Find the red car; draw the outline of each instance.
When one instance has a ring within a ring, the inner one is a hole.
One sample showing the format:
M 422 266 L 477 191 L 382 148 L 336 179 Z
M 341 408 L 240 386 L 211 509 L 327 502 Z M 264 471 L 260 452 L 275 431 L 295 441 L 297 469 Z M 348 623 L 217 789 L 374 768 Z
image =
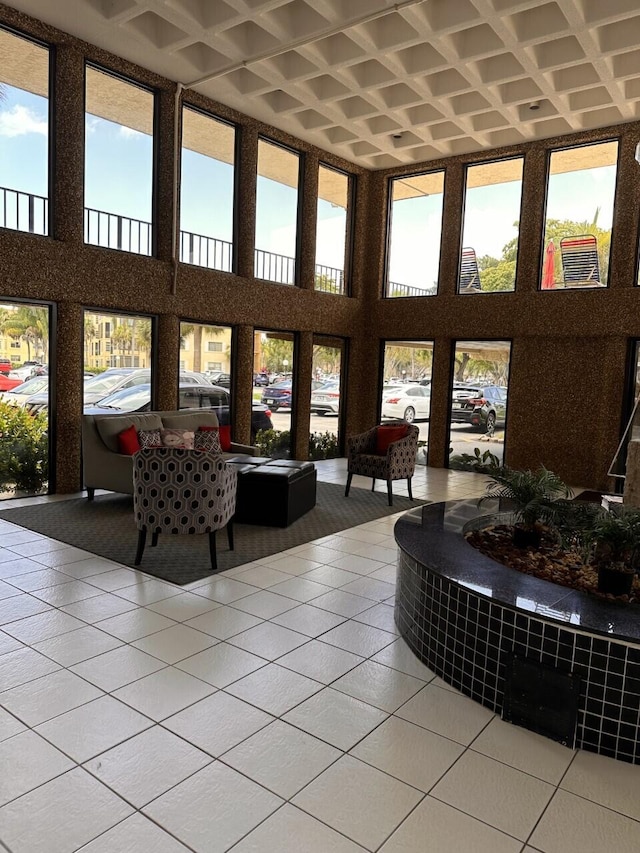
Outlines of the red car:
M 20 384 L 22 384 L 23 380 L 18 378 L 14 379 L 9 377 L 8 375 L 1 371 L 0 372 L 0 392 L 5 391 L 11 390 L 16 387 Z
M 0 360 L 0 375 L 7 375 L 13 368 L 11 361 L 7 358 L 1 357 Z

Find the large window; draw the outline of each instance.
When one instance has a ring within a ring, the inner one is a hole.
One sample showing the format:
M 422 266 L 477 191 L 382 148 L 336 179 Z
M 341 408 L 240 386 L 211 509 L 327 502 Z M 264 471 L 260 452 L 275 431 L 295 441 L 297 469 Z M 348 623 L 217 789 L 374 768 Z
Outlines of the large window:
M 618 149 L 618 142 L 612 142 L 576 147 L 552 152 L 549 159 L 549 172 L 543 254 L 541 269 L 541 289 L 607 286 Z
M 298 218 L 298 192 L 300 165 L 300 155 L 260 138 L 258 142 L 258 163 L 255 250 L 255 277 L 292 286 L 296 281 L 297 222 Z
M 93 67 L 86 66 L 85 164 L 85 243 L 151 256 L 153 250 L 152 231 L 153 142 L 154 97 L 152 92 Z
M 318 190 L 316 244 L 315 290 L 341 294 L 345 294 L 345 274 L 347 243 L 347 230 L 350 192 L 350 183 L 348 175 L 320 164 L 318 175 Z
M 181 344 L 180 363 L 180 373 L 188 372 L 205 375 L 198 377 L 215 384 L 230 389 L 231 385 L 232 359 L 232 327 L 224 326 L 181 322 L 180 327 Z M 212 360 L 211 353 L 215 353 L 215 360 Z
M 400 419 L 418 425 L 420 448 L 418 459 L 419 464 L 426 464 L 426 453 L 429 431 L 433 353 L 433 341 L 423 340 L 419 341 L 387 341 L 384 348 L 383 379 L 380 416 L 381 422 Z
M 310 457 L 319 459 L 339 456 L 340 426 L 343 396 L 341 392 L 343 385 L 341 372 L 343 349 L 342 341 L 318 336 L 314 338 L 313 353 L 313 375 L 311 391 Z
M 514 289 L 515 283 L 522 184 L 523 158 L 517 158 L 467 167 L 462 247 L 458 281 L 458 293 L 471 293 L 509 291 Z
M 293 419 L 293 378 L 295 374 L 294 357 L 294 333 L 281 332 L 255 331 L 254 336 L 254 374 L 256 378 L 253 396 L 255 414 L 255 403 L 267 407 L 275 435 L 261 441 L 260 434 L 257 441 L 260 454 L 265 456 L 284 457 L 289 456 L 291 444 L 291 430 Z
M 450 422 L 450 468 L 462 470 L 477 470 L 477 454 L 484 458 L 484 464 L 503 463 L 507 408 L 510 353 L 509 341 L 475 340 L 471 341 L 457 341 L 455 349 L 453 384 L 451 391 Z
M 444 171 L 439 171 L 393 179 L 390 184 L 390 202 L 386 293 L 387 297 L 428 296 L 437 294 L 438 284 L 442 221 L 444 181 Z
M 49 81 L 49 52 L 47 48 L 0 29 L 0 167 L 0 227 L 46 235 L 48 231 L 48 156 L 49 138 L 48 103 Z
M 49 465 L 48 435 L 49 431 L 49 380 L 48 369 L 50 338 L 50 308 L 41 305 L 8 303 L 0 303 L 0 499 L 41 493 L 47 490 Z
M 180 215 L 180 261 L 228 272 L 232 272 L 233 258 L 234 187 L 235 128 L 219 120 L 184 106 L 183 110 Z

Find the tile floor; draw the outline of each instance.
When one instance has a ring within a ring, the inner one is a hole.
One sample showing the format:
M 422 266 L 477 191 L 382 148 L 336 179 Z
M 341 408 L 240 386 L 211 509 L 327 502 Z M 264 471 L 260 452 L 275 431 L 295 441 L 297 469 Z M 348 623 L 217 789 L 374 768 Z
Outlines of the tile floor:
M 180 853 L 355 853 L 365 851 L 390 853 L 636 853 L 640 848 L 640 768 L 565 748 L 506 723 L 445 684 L 417 660 L 398 637 L 393 621 L 394 565 L 393 515 L 180 588 L 2 521 L 2 511 L 23 501 L 0 504 L 0 850 L 16 853 L 125 853 Z M 423 468 L 416 473 L 414 495 L 433 501 L 481 494 L 483 477 Z M 321 478 L 344 483 L 344 460 L 319 464 Z

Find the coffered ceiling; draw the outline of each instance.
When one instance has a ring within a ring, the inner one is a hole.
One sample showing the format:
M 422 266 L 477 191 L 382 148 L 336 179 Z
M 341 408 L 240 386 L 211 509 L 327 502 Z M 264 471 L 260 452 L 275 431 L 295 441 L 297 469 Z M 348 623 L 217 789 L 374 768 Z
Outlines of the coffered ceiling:
M 639 119 L 640 115 L 640 2 L 633 0 L 404 0 L 203 0 L 15 0 L 9 5 L 55 26 L 366 168 L 386 168 Z

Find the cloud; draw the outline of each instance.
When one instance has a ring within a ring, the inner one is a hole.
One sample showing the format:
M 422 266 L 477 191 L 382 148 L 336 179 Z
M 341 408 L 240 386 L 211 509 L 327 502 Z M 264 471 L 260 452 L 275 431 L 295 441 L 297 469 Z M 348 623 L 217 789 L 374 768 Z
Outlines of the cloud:
M 11 137 L 15 137 L 31 133 L 35 133 L 48 136 L 48 121 L 26 106 L 16 104 L 11 109 L 0 112 L 0 136 Z
M 86 135 L 94 134 L 97 128 L 100 123 L 100 119 L 91 115 L 87 115 L 85 121 Z
M 132 128 L 125 126 L 121 125 L 119 128 L 119 133 L 123 138 L 130 139 L 141 137 L 143 134 L 136 130 Z

